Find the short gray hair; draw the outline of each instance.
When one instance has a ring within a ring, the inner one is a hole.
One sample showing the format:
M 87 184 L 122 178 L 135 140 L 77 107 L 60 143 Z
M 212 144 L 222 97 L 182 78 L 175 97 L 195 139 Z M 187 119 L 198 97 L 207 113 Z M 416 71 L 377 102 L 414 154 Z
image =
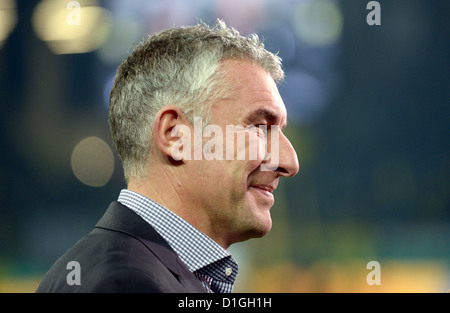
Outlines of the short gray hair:
M 230 96 L 231 84 L 226 82 L 226 78 L 221 71 L 221 62 L 226 59 L 240 59 L 260 65 L 278 82 L 284 80 L 284 73 L 281 67 L 281 60 L 277 55 L 267 51 L 257 35 L 243 36 L 236 30 L 227 26 L 220 19 L 214 28 L 202 23 L 193 26 L 168 29 L 154 35 L 140 43 L 118 68 L 110 96 L 109 120 L 112 137 L 123 166 L 126 181 L 133 177 L 142 179 L 146 177 L 145 168 L 152 151 L 153 127 L 154 118 L 159 110 L 166 105 L 172 104 L 178 107 L 191 122 L 195 116 L 202 117 L 203 121 L 210 121 L 210 107 L 216 101 Z

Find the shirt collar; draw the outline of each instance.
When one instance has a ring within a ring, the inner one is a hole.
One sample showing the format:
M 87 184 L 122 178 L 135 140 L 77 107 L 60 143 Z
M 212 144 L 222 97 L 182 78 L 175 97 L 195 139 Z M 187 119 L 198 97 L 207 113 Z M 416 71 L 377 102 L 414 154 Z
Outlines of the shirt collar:
M 234 279 L 237 274 L 237 263 L 227 251 L 209 237 L 201 232 L 186 221 L 168 209 L 154 201 L 138 193 L 123 188 L 119 196 L 118 201 L 132 210 L 140 216 L 156 230 L 169 244 L 175 252 L 186 265 L 191 272 L 204 268 L 220 260 L 218 263 L 224 263 L 224 270 L 231 268 L 235 269 L 231 275 Z M 226 276 L 230 276 L 229 271 Z

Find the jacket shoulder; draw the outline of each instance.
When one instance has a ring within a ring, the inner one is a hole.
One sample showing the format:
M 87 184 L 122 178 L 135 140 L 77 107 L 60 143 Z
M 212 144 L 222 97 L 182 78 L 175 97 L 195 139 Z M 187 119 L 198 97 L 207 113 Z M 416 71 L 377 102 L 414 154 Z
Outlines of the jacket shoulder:
M 206 292 L 200 281 L 195 276 L 179 258 L 167 242 L 146 222 L 130 209 L 117 202 L 113 202 L 107 210 L 94 229 L 59 258 L 46 274 L 36 292 Z M 68 280 L 68 275 L 76 275 L 66 268 L 71 261 L 79 263 L 79 284 L 71 284 Z
M 38 288 L 36 292 L 166 292 L 174 286 L 179 284 L 175 276 L 167 268 L 145 245 L 136 238 L 123 233 L 100 229 L 95 229 L 85 236 L 57 260 L 47 273 Z M 72 268 L 67 265 L 74 261 L 79 265 L 78 273 L 74 273 Z M 72 275 L 79 275 L 79 284 L 69 282 Z

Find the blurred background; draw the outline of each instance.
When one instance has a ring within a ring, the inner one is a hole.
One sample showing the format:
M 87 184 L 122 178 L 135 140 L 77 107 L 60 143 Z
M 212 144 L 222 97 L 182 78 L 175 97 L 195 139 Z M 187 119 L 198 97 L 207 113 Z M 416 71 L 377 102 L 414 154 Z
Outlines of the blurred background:
M 244 34 L 256 33 L 265 38 L 266 48 L 282 57 L 287 80 L 278 87 L 288 110 L 289 125 L 286 131 L 299 156 L 300 172 L 296 177 L 281 182 L 272 211 L 274 227 L 266 237 L 237 244 L 230 249 L 240 266 L 235 292 L 446 292 L 450 287 L 450 104 L 450 0 L 380 0 L 380 25 L 367 25 L 367 0 L 169 0 L 75 0 L 0 0 L 0 292 L 34 292 L 43 275 L 58 257 L 93 227 L 125 185 L 120 164 L 110 138 L 107 120 L 108 97 L 117 66 L 143 37 L 169 27 L 195 24 L 199 20 L 212 25 L 218 17 Z M 365 280 L 371 271 L 365 267 L 372 260 L 381 264 L 381 285 L 369 286 Z

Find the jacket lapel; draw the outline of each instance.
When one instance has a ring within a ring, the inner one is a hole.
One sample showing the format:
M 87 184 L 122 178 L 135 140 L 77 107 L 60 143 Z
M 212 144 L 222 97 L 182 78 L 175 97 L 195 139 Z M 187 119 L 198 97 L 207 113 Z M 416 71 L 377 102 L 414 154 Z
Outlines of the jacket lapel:
M 196 292 L 205 292 L 204 288 L 198 279 L 189 271 L 187 267 L 179 258 L 167 242 L 157 233 L 155 229 L 130 209 L 120 203 L 115 201 L 109 207 L 103 216 L 97 224 L 96 227 L 125 233 L 139 240 L 168 268 L 187 289 Z

